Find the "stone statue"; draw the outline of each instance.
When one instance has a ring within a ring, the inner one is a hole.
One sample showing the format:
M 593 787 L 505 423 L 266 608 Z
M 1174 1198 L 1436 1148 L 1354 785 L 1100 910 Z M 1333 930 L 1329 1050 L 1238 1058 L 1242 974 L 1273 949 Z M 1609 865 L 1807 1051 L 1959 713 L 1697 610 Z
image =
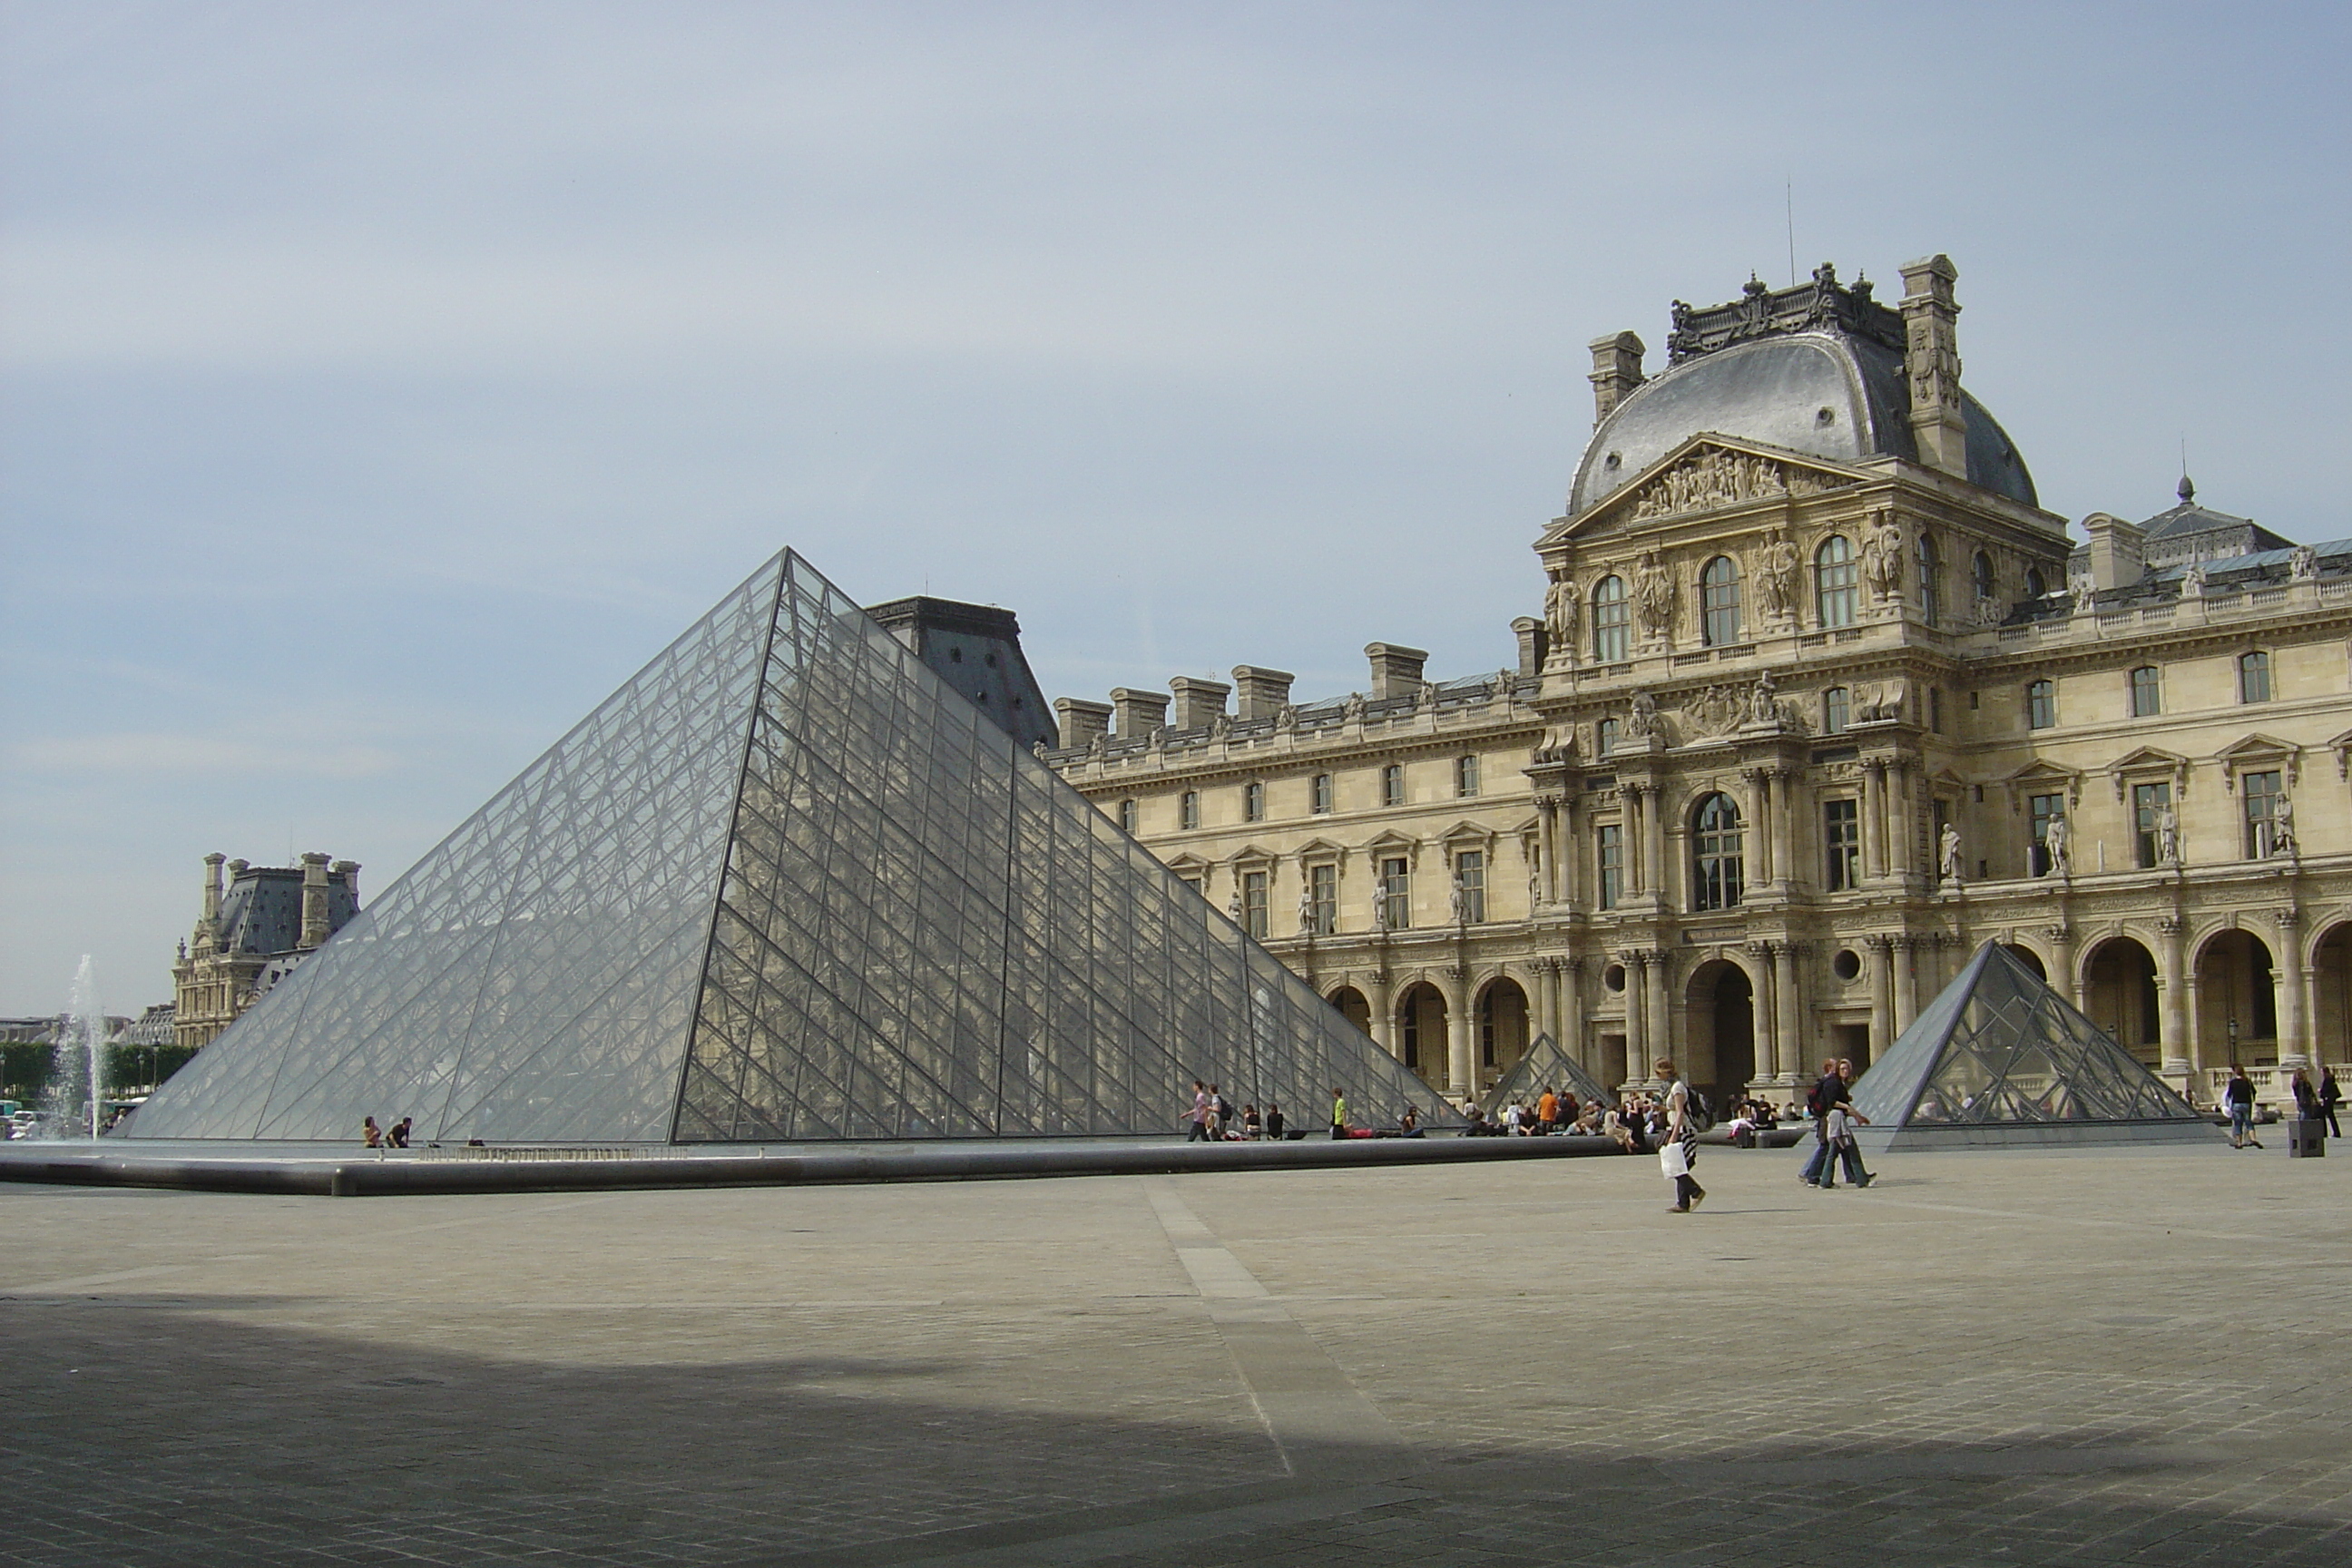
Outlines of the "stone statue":
M 1885 513 L 1877 515 L 1862 546 L 1862 572 L 1877 603 L 1899 597 L 1902 592 L 1902 566 L 1903 530 Z
M 1636 570 L 1633 594 L 1635 607 L 1644 632 L 1654 637 L 1663 638 L 1670 634 L 1675 611 L 1675 595 L 1671 576 L 1654 552 L 1643 556 Z
M 1229 899 L 1227 909 L 1228 915 L 1237 925 L 1243 922 L 1243 899 L 1240 889 L 1237 886 Z
M 2200 598 L 2205 591 L 2206 574 L 2201 563 L 2193 563 L 2183 570 L 2179 582 L 2179 596 L 2184 599 Z
M 1377 932 L 1387 932 L 1389 928 L 1386 890 L 1376 877 L 1373 884 L 1371 915 L 1371 929 Z
M 1210 727 L 1210 735 L 1213 740 L 1224 740 L 1230 736 L 1233 721 L 1229 714 L 1220 712 L 1213 718 Z
M 1033 743 L 1032 750 L 1034 755 L 1041 760 L 1045 759 L 1051 749 L 1049 742 L 1045 740 L 1041 739 Z
M 1311 879 L 1302 884 L 1297 905 L 1297 929 L 1301 934 L 1325 934 L 1319 931 Z
M 2269 853 L 2273 856 L 2291 856 L 2296 853 L 2297 847 L 2293 803 L 2290 797 L 2283 794 L 2277 797 L 2273 812 L 2270 827 L 2271 845 Z
M 1106 755 L 1108 743 L 1107 732 L 1098 731 L 1090 737 L 1087 746 L 1087 753 L 1090 760 L 1099 762 Z
M 1458 872 L 1452 877 L 1449 889 L 1449 920 L 1458 925 L 1466 923 L 1467 910 L 1466 891 L 1462 879 Z
M 2052 817 L 2046 827 L 2044 845 L 2048 864 L 2044 875 L 2071 876 L 2071 829 L 2064 815 Z
M 1297 726 L 1297 710 L 1295 705 L 1286 702 L 1277 710 L 1273 726 L 1277 733 L 1288 733 L 1294 731 Z
M 1793 611 L 1795 582 L 1800 563 L 1798 552 L 1781 530 L 1773 530 L 1761 553 L 1755 577 L 1759 609 L 1769 620 L 1786 620 Z
M 2168 801 L 2157 808 L 2153 822 L 2156 843 L 2156 858 L 2158 865 L 2177 865 L 2179 859 L 2179 817 Z
M 1545 614 L 1551 649 L 1564 655 L 1574 649 L 1580 612 L 1580 600 L 1577 587 L 1572 581 L 1563 578 L 1553 582 L 1547 590 Z
M 1775 697 L 1775 681 L 1768 669 L 1760 672 L 1749 694 L 1748 721 L 1751 726 L 1776 725 L 1780 722 L 1779 708 Z
M 2296 546 L 2290 552 L 2290 575 L 2293 581 L 2306 581 L 2317 576 L 2317 556 L 2315 549 L 2308 546 Z
M 1360 724 L 1365 718 L 1366 701 L 1362 692 L 1350 692 L 1343 707 L 1343 716 L 1348 722 Z
M 1938 848 L 1938 868 L 1940 879 L 1958 886 L 1963 879 L 1963 848 L 1961 837 L 1956 826 L 1947 821 L 1939 837 Z
M 1433 681 L 1424 681 L 1418 689 L 1415 694 L 1415 707 L 1418 711 L 1433 712 L 1438 705 L 1439 695 L 1437 684 Z
M 1630 739 L 1645 740 L 1657 732 L 1658 720 L 1655 700 L 1645 689 L 1635 693 L 1625 723 L 1625 733 Z

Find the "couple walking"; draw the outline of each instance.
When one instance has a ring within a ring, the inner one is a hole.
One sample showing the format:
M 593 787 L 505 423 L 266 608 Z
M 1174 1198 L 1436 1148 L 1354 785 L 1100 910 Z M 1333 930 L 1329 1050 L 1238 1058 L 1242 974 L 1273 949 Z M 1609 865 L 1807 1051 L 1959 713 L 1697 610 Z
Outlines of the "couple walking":
M 1863 1167 L 1853 1128 L 1868 1121 L 1853 1109 L 1850 1090 L 1855 1069 L 1850 1059 L 1823 1061 L 1820 1079 L 1808 1093 L 1807 1109 L 1815 1124 L 1816 1146 L 1801 1174 L 1800 1182 L 1825 1189 L 1834 1188 L 1837 1166 L 1843 1163 L 1849 1182 L 1858 1188 L 1867 1188 L 1875 1178 Z

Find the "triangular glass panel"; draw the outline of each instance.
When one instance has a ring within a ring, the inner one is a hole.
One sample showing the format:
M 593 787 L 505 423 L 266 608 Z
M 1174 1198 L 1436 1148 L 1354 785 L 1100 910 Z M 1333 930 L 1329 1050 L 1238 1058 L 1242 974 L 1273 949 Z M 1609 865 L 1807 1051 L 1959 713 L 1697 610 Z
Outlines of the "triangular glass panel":
M 1480 1101 L 1488 1117 L 1498 1117 L 1515 1099 L 1532 1110 L 1547 1089 L 1569 1090 L 1581 1102 L 1614 1103 L 1614 1097 L 1548 1032 L 1540 1035 Z

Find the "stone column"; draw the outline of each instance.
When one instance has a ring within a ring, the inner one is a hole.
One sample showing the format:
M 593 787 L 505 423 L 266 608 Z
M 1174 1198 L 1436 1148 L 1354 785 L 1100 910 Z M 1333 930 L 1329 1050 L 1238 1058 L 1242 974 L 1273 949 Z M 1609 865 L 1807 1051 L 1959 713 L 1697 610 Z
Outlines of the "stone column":
M 1778 1051 L 1775 1077 L 1791 1085 L 1801 1081 L 1806 1066 L 1806 1052 L 1802 1031 L 1798 970 L 1799 948 L 1793 942 L 1774 942 L 1775 995 L 1779 1015 L 1776 1026 Z
M 1649 1023 L 1646 1014 L 1646 991 L 1643 952 L 1630 949 L 1617 952 L 1614 959 L 1625 971 L 1624 998 L 1627 1081 L 1638 1081 L 1646 1076 L 1646 1065 L 1650 1053 Z
M 2074 932 L 2068 924 L 2055 923 L 2047 928 L 2046 934 L 2052 944 L 2053 955 L 2060 973 L 2052 979 L 2055 986 L 2080 1012 L 2084 1007 L 2084 999 L 2074 952 Z
M 1754 982 L 1751 1006 L 1755 1037 L 1755 1058 L 1754 1079 L 1764 1079 L 1775 1074 L 1780 1055 L 1779 1032 L 1778 979 L 1773 960 L 1774 950 L 1780 944 L 1768 940 L 1747 942 L 1746 950 L 1753 961 Z
M 1475 1098 L 1479 1090 L 1475 1037 L 1467 995 L 1468 970 L 1456 964 L 1443 970 L 1448 1009 L 1448 1092 L 1458 1098 Z
M 1895 994 L 1895 1031 L 1896 1035 L 1908 1026 L 1917 1014 L 1918 989 L 1916 970 L 1916 955 L 1922 938 L 1902 934 L 1889 940 L 1889 956 L 1894 971 Z
M 2279 1037 L 2279 1058 L 2283 1077 L 2296 1066 L 2310 1067 L 2312 1060 L 2307 1029 L 2306 981 L 2300 934 L 2302 916 L 2300 910 L 2291 906 L 2271 911 L 2278 937 L 2273 970 Z M 2282 1098 L 2281 1104 L 2292 1104 L 2291 1098 Z
M 1583 1026 L 1580 985 L 1582 960 L 1572 955 L 1555 959 L 1556 1031 L 1554 1037 L 1573 1059 L 1592 1068 L 1595 1065 L 1588 1059 L 1586 1032 Z
M 1885 794 L 1884 763 L 1875 760 L 1864 762 L 1863 772 L 1863 808 L 1861 814 L 1863 875 L 1865 879 L 1875 879 L 1885 874 L 1883 809 Z
M 2159 1033 L 2163 1073 L 2168 1077 L 2188 1074 L 2192 1068 L 2191 1048 L 2185 1009 L 2188 1000 L 2185 957 L 2186 920 L 2176 915 L 2163 917 L 2158 923 L 2161 936 L 2159 960 L 2160 1002 Z
M 1664 851 L 1665 837 L 1663 809 L 1663 792 L 1656 784 L 1648 784 L 1642 787 L 1644 876 L 1644 889 L 1663 902 L 1668 898 Z
M 1910 830 L 1909 771 L 1900 759 L 1889 761 L 1882 790 L 1883 828 L 1886 866 L 1890 875 L 1907 878 L 1913 869 L 1913 835 Z
M 1642 1065 L 1642 1077 L 1646 1079 L 1652 1077 L 1654 1062 L 1660 1058 L 1675 1058 L 1676 1055 L 1667 990 L 1669 952 L 1660 950 L 1649 950 L 1643 954 L 1646 997 L 1645 1010 L 1651 1022 L 1653 1048 Z
M 1402 1060 L 1394 1008 L 1393 986 L 1391 975 L 1383 969 L 1370 973 L 1366 982 L 1372 1035 L 1376 1044 L 1393 1059 Z
M 1795 835 L 1791 796 L 1797 785 L 1797 774 L 1793 769 L 1775 768 L 1772 772 L 1773 830 L 1776 845 L 1774 861 L 1776 870 L 1784 887 L 1796 880 L 1795 872 L 1800 861 Z
M 1559 897 L 1557 868 L 1559 861 L 1557 809 L 1560 797 L 1553 793 L 1537 793 L 1534 798 L 1537 812 L 1538 868 L 1530 881 L 1538 904 L 1556 902 Z
M 1872 963 L 1871 1054 L 1874 1063 L 1880 1058 L 1896 1036 L 1894 1026 L 1893 969 L 1895 952 L 1892 940 L 1886 935 L 1872 933 L 1864 939 Z
M 1553 816 L 1555 848 L 1551 851 L 1548 873 L 1554 880 L 1553 898 L 1558 901 L 1574 904 L 1580 900 L 1580 837 L 1576 819 L 1576 800 L 1574 795 L 1563 795 Z
M 1743 770 L 1743 778 L 1748 786 L 1750 804 L 1748 819 L 1757 845 L 1756 886 L 1765 886 L 1776 881 L 1777 850 L 1771 827 L 1771 772 L 1764 767 Z

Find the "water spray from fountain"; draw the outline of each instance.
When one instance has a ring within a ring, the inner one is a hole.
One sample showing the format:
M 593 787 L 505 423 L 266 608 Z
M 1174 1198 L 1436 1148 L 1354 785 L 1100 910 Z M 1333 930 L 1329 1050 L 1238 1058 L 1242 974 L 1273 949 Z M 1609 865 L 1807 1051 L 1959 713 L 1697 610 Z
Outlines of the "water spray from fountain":
M 60 1019 L 52 1048 L 52 1070 L 43 1097 L 47 1114 L 43 1121 L 51 1136 L 76 1137 L 84 1133 L 94 1140 L 100 1135 L 103 1109 L 102 1084 L 108 1041 L 108 1022 L 100 1002 L 93 959 L 84 954 L 72 987 L 66 1016 Z

